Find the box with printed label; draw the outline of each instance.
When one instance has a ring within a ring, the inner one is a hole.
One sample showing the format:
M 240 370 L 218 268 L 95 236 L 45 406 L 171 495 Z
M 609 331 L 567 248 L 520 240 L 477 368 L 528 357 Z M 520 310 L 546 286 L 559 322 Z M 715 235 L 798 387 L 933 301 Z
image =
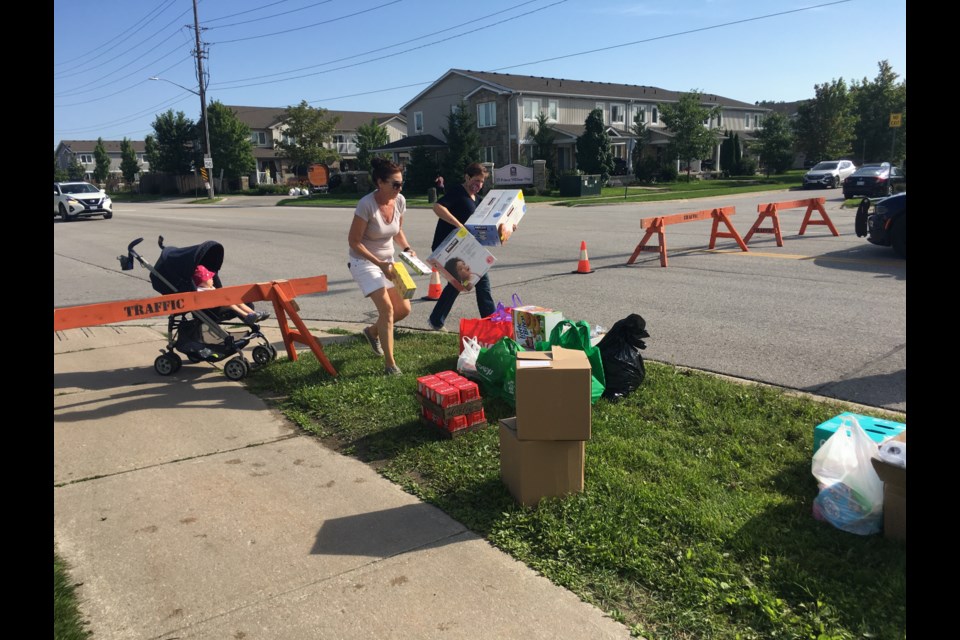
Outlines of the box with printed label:
M 563 318 L 562 312 L 533 305 L 514 307 L 511 311 L 514 328 L 514 340 L 526 349 L 535 350 L 538 342 L 549 342 L 550 334 L 553 329 Z
M 591 400 L 592 376 L 590 363 L 583 351 L 554 347 L 551 352 L 533 351 L 518 352 L 516 361 L 515 402 L 517 422 L 517 437 L 521 440 L 588 440 L 591 436 Z
M 410 273 L 417 275 L 428 275 L 432 273 L 432 268 L 417 257 L 405 252 L 400 252 L 398 255 L 399 259 L 404 263 Z
M 525 506 L 535 506 L 542 498 L 562 496 L 583 491 L 584 483 L 585 445 L 584 441 L 531 441 L 518 439 L 519 418 L 513 417 L 499 420 L 501 479 L 515 499 Z
M 525 213 L 526 207 L 522 190 L 503 190 L 493 189 L 487 193 L 465 224 L 466 228 L 485 246 L 496 246 L 505 244 Z
M 411 299 L 415 295 L 416 285 L 409 274 L 406 268 L 402 262 L 394 262 L 393 267 L 394 271 L 393 282 L 402 299 Z
M 427 263 L 436 268 L 438 272 L 456 288 L 460 291 L 472 290 L 481 277 L 486 273 L 495 261 L 495 257 L 481 245 L 477 239 L 464 228 L 459 228 L 453 230 L 447 237 L 427 259 Z

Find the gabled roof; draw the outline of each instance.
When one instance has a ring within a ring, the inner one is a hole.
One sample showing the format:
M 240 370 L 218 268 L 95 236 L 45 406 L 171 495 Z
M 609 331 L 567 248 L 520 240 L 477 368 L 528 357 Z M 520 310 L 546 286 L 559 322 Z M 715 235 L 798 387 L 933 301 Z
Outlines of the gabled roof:
M 390 152 L 409 151 L 419 146 L 427 148 L 446 148 L 447 144 L 434 136 L 427 134 L 420 134 L 422 135 L 409 136 L 375 149 L 370 150 L 374 152 L 386 151 Z
M 97 144 L 97 140 L 62 140 L 58 145 L 57 151 L 62 147 L 69 147 L 70 151 L 75 154 L 84 153 L 94 153 Z M 112 141 L 104 140 L 103 144 L 108 154 L 120 154 L 122 141 Z M 141 140 L 128 140 L 136 153 L 145 153 L 145 143 Z
M 254 130 L 269 129 L 275 127 L 283 117 L 286 111 L 286 107 L 261 107 L 225 105 L 232 110 L 239 120 Z M 372 118 L 380 125 L 384 125 L 391 120 L 396 119 L 403 125 L 407 122 L 402 115 L 395 113 L 327 110 L 327 118 L 340 118 L 335 130 L 340 131 L 356 131 L 359 126 L 369 123 Z
M 650 86 L 611 83 L 562 79 L 457 69 L 452 69 L 400 108 L 401 112 L 442 81 L 452 75 L 457 75 L 475 80 L 476 82 L 488 85 L 491 90 L 501 93 L 506 92 L 563 97 L 573 96 L 609 100 L 660 102 L 677 102 L 684 93 Z M 729 107 L 765 109 L 756 105 L 712 94 L 700 92 L 704 103 L 714 103 Z

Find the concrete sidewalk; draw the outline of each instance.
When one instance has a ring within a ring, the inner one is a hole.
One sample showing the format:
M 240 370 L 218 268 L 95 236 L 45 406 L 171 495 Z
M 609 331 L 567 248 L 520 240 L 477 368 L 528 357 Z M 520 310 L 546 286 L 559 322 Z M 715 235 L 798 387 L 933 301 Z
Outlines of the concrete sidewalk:
M 166 343 L 164 325 L 114 325 L 54 332 L 54 542 L 79 587 L 82 611 L 96 639 L 409 639 L 579 639 L 630 638 L 628 629 L 501 552 L 440 511 L 401 490 L 362 462 L 335 453 L 290 423 L 211 364 L 186 364 L 169 378 L 156 374 L 152 363 Z M 283 359 L 286 355 L 276 327 L 263 328 Z M 321 342 L 344 338 L 320 333 Z

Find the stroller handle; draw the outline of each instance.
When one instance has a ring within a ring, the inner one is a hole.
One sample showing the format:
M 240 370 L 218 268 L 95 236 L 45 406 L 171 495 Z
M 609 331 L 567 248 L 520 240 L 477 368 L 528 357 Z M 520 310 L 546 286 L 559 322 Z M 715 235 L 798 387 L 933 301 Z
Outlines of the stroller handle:
M 122 255 L 117 258 L 120 261 L 121 269 L 125 271 L 133 269 L 134 258 L 142 262 L 142 260 L 138 254 L 134 251 L 133 247 L 143 241 L 143 238 L 139 238 L 132 241 L 128 246 L 128 251 L 127 255 Z

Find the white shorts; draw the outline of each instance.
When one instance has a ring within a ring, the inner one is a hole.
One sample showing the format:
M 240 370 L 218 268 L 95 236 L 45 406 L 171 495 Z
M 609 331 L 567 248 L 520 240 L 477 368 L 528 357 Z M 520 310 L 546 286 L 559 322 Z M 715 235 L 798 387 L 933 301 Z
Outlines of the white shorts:
M 380 267 L 369 261 L 364 259 L 357 259 L 351 258 L 348 263 L 348 267 L 352 277 L 359 286 L 365 298 L 375 291 L 382 288 L 393 288 L 394 285 L 391 280 L 386 277 Z

